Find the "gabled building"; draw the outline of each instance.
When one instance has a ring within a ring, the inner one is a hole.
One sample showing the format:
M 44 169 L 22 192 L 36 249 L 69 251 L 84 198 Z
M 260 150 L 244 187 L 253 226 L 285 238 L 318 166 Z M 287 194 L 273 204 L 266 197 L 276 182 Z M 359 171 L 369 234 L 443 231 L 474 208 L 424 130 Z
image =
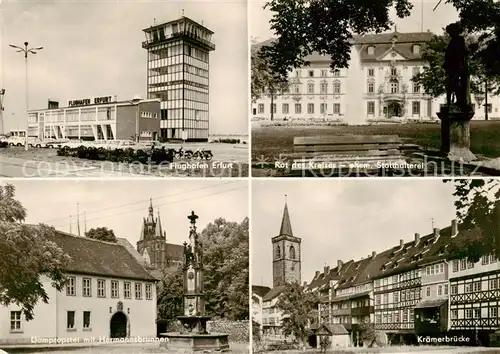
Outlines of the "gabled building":
M 51 281 L 46 276 L 41 279 L 49 298 L 47 304 L 43 303 L 37 304 L 34 310 L 34 320 L 27 322 L 21 309 L 15 304 L 5 307 L 0 307 L 0 343 L 7 344 L 33 344 L 33 338 L 44 340 L 96 337 L 116 338 L 139 337 L 156 337 L 157 294 L 156 287 L 157 279 L 151 275 L 129 251 L 122 240 L 117 243 L 111 243 L 73 235 L 57 231 L 50 239 L 72 258 L 64 270 L 69 280 L 64 290 L 59 292 L 51 285 Z
M 166 232 L 163 228 L 160 218 L 159 210 L 155 219 L 154 215 L 154 211 L 151 199 L 148 211 L 148 216 L 144 218 L 142 223 L 139 241 L 137 243 L 137 250 L 144 259 L 146 263 L 150 264 L 155 268 L 159 270 L 164 270 L 171 267 L 177 267 L 181 265 L 183 260 L 183 246 L 166 242 Z

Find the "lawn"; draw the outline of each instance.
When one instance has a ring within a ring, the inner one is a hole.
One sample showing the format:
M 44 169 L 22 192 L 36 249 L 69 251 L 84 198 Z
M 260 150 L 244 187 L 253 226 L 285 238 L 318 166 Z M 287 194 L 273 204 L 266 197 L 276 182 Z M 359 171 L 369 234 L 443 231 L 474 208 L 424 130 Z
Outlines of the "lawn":
M 440 124 L 415 124 L 389 124 L 354 126 L 338 126 L 290 127 L 282 126 L 260 127 L 252 129 L 252 161 L 264 159 L 268 161 L 275 161 L 281 153 L 288 153 L 293 152 L 293 138 L 299 136 L 305 136 L 356 135 L 399 135 L 405 143 L 417 144 L 424 149 L 440 149 Z M 471 151 L 477 155 L 493 158 L 500 157 L 500 121 L 471 121 Z

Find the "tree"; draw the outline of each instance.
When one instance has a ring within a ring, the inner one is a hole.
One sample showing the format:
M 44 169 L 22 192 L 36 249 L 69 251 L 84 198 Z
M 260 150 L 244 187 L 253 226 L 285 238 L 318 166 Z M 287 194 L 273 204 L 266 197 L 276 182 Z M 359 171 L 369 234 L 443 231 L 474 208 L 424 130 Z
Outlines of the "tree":
M 377 332 L 373 324 L 368 322 L 364 322 L 359 325 L 360 340 L 361 339 L 364 343 L 368 343 L 368 347 L 370 348 L 374 346 L 375 345 L 380 346 L 381 344 L 379 341 Z
M 162 319 L 173 320 L 182 315 L 183 305 L 183 271 L 181 266 L 174 271 L 167 273 L 165 277 L 161 280 L 157 299 L 158 309 L 158 317 Z
M 270 114 L 271 114 L 270 119 L 273 120 L 274 116 L 274 112 L 273 108 L 274 102 L 278 95 L 286 92 L 289 88 L 289 83 L 287 78 L 282 78 L 274 74 L 271 69 L 270 64 L 266 57 L 262 54 L 261 49 L 262 47 L 254 43 L 253 42 L 251 49 L 251 90 L 252 100 L 254 101 L 262 97 L 262 95 L 266 95 L 270 97 L 271 101 Z
M 248 271 L 249 265 L 248 222 L 248 217 L 241 223 L 229 222 L 219 217 L 214 222 L 207 225 L 200 235 L 200 241 L 203 245 L 204 277 L 204 288 L 206 304 L 206 314 L 233 320 L 244 320 L 249 318 L 249 303 L 248 299 L 249 287 L 249 275 Z M 159 317 L 166 319 L 174 319 L 182 312 L 183 278 L 182 267 L 175 272 L 168 275 L 161 281 L 161 290 L 158 296 L 158 303 Z
M 426 64 L 423 71 L 415 75 L 411 80 L 423 86 L 425 92 L 434 98 L 436 98 L 446 93 L 445 83 L 446 81 L 446 75 L 443 67 L 445 52 L 450 39 L 448 35 L 434 36 L 427 44 L 422 53 L 422 59 Z M 471 94 L 480 94 L 485 95 L 485 83 L 488 82 L 489 93 L 500 94 L 500 77 L 487 77 L 484 66 L 477 56 L 479 44 L 474 36 L 467 36 L 466 40 L 471 56 L 469 60 L 469 70 L 471 77 Z
M 249 301 L 248 297 L 249 291 L 249 221 L 247 217 L 242 223 L 230 222 L 218 217 L 213 223 L 208 224 L 201 234 L 200 239 L 204 247 L 206 310 L 212 315 L 233 320 L 243 320 L 249 318 Z
M 287 336 L 293 335 L 299 342 L 305 345 L 309 333 L 308 329 L 310 322 L 313 322 L 315 318 L 315 313 L 318 303 L 318 299 L 315 293 L 305 292 L 302 286 L 296 282 L 291 284 L 287 284 L 284 290 L 279 296 L 277 306 L 282 312 L 282 327 L 283 333 Z
M 495 179 L 458 179 L 453 181 L 455 188 L 454 194 L 457 218 L 460 224 L 461 237 L 454 238 L 449 247 L 449 251 L 452 256 L 459 258 L 468 257 L 469 260 L 476 262 L 484 255 L 493 254 L 500 259 L 500 181 Z
M 93 228 L 87 231 L 85 234 L 86 237 L 91 238 L 97 240 L 116 243 L 117 239 L 114 233 L 114 231 L 105 227 L 96 227 L 98 228 Z
M 409 16 L 413 7 L 409 0 L 374 0 L 370 1 L 348 0 L 300 0 L 291 2 L 287 0 L 268 0 L 265 7 L 272 12 L 271 27 L 277 37 L 276 41 L 269 45 L 262 48 L 265 57 L 269 60 L 272 71 L 282 78 L 286 77 L 290 69 L 307 65 L 306 56 L 316 52 L 330 57 L 332 70 L 348 67 L 352 40 L 354 34 L 377 33 L 388 30 L 392 24 L 389 18 L 389 9 L 395 6 L 397 17 L 402 18 Z M 464 29 L 472 34 L 477 34 L 480 51 L 477 56 L 482 65 L 487 76 L 495 75 L 500 76 L 500 3 L 489 0 L 445 0 L 457 9 Z
M 28 322 L 34 318 L 34 309 L 39 301 L 48 303 L 49 299 L 44 284 L 46 278 L 56 290 L 61 291 L 65 285 L 66 279 L 63 271 L 70 260 L 69 256 L 50 239 L 55 233 L 55 229 L 46 225 L 29 225 L 24 223 L 27 215 L 26 210 L 19 201 L 15 199 L 15 189 L 13 185 L 0 186 L 0 254 L 3 254 L 0 258 L 0 305 L 6 306 L 17 304 L 23 312 L 25 318 Z

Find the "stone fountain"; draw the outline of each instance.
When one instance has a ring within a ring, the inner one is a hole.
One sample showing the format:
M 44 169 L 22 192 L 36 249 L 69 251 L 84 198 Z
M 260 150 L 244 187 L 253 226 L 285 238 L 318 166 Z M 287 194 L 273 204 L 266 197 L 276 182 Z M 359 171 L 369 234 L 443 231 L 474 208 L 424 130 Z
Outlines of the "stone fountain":
M 161 335 L 169 339 L 163 346 L 168 349 L 189 351 L 193 352 L 198 351 L 225 351 L 229 349 L 228 334 L 222 333 L 209 333 L 207 330 L 207 323 L 211 317 L 205 315 L 204 288 L 203 263 L 203 254 L 202 243 L 198 241 L 199 237 L 197 232 L 196 223 L 198 217 L 193 211 L 188 217 L 190 224 L 189 243 L 184 242 L 184 263 L 183 267 L 184 283 L 184 290 L 183 301 L 184 315 L 177 317 L 182 324 L 183 328 L 182 332 L 169 332 Z

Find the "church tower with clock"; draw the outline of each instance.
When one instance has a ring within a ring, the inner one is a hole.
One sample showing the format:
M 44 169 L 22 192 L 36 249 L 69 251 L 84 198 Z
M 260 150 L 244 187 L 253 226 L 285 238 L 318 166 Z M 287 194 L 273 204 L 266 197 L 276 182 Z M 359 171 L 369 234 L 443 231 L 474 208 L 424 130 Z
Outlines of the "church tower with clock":
M 301 238 L 294 236 L 292 230 L 287 203 L 285 200 L 285 203 L 279 235 L 272 238 L 273 258 L 273 287 L 283 286 L 288 283 L 301 283 Z

